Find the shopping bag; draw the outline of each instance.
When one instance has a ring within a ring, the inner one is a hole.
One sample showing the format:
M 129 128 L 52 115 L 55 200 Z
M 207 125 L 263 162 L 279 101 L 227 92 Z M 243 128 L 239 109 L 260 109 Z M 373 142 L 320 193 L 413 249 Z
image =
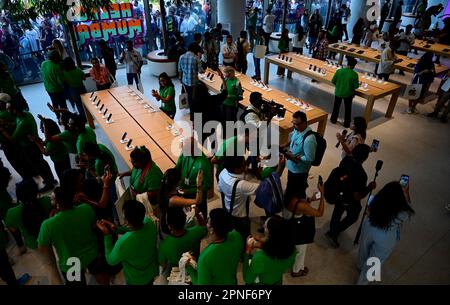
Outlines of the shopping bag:
M 179 109 L 185 109 L 189 108 L 188 101 L 188 96 L 186 91 L 184 85 L 182 85 L 182 91 L 180 95 L 179 96 Z
M 137 74 L 138 82 L 137 87 L 139 91 L 143 94 L 144 94 L 144 90 L 143 85 L 141 81 L 140 75 L 139 73 Z
M 413 83 L 406 86 L 405 93 L 404 91 L 403 97 L 409 100 L 415 100 L 419 98 L 422 90 L 423 85 L 418 83 L 419 81 L 419 77 L 417 77 L 417 81 L 413 81 Z M 413 80 L 415 79 L 413 76 Z
M 114 88 L 118 87 L 118 82 L 116 78 L 114 78 L 110 73 L 109 75 L 109 79 L 111 84 L 110 88 Z
M 264 45 L 256 45 L 254 54 L 255 58 L 259 58 L 260 59 L 264 58 L 266 53 L 267 47 Z

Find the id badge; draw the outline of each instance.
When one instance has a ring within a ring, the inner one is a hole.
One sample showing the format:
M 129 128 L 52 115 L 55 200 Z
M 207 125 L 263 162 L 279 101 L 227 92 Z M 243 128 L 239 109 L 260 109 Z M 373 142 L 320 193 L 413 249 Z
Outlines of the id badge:
M 184 180 L 184 184 L 187 185 L 189 185 L 189 180 L 190 182 L 189 178 L 186 177 Z

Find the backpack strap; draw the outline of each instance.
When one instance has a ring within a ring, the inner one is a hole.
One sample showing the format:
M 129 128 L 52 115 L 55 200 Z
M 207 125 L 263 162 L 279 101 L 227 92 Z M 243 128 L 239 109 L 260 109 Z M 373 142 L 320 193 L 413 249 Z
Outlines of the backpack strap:
M 302 139 L 302 146 L 304 146 L 304 141 L 305 143 L 306 138 L 312 134 L 313 134 L 313 131 L 310 130 L 306 132 Z
M 230 199 L 230 207 L 229 212 L 231 216 L 234 208 L 235 198 L 236 194 L 237 186 L 240 181 L 241 180 L 237 179 L 236 180 L 233 185 L 232 190 L 231 198 Z
M 272 174 L 268 176 L 268 181 L 271 186 L 273 193 L 273 200 L 276 200 L 276 202 L 282 202 L 282 191 L 279 187 L 279 185 Z

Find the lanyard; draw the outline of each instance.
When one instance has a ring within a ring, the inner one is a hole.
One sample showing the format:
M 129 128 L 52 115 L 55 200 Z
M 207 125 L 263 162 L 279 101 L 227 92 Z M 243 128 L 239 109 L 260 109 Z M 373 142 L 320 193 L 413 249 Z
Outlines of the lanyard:
M 145 177 L 152 166 L 153 164 L 153 162 L 149 162 L 146 166 L 141 172 L 139 178 L 138 189 L 141 186 L 144 181 Z M 134 179 L 130 185 L 133 186 L 134 184 Z
M 193 161 L 193 162 L 189 170 L 187 172 L 186 170 L 186 175 L 185 179 L 189 179 L 191 173 L 193 168 L 194 167 L 197 160 L 196 157 Z

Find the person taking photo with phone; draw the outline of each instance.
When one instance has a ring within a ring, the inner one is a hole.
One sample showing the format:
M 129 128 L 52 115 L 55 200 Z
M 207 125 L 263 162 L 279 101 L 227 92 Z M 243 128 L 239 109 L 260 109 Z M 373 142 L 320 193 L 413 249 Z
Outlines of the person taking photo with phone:
M 409 182 L 402 185 L 398 181 L 394 181 L 387 184 L 377 193 L 369 203 L 369 216 L 363 223 L 359 250 L 358 255 L 358 269 L 360 273 L 357 284 L 361 285 L 368 284 L 367 273 L 369 267 L 366 261 L 372 257 L 378 258 L 382 264 L 388 259 L 393 250 L 400 238 L 400 231 L 402 224 L 415 213 L 411 206 L 411 201 L 409 191 Z

